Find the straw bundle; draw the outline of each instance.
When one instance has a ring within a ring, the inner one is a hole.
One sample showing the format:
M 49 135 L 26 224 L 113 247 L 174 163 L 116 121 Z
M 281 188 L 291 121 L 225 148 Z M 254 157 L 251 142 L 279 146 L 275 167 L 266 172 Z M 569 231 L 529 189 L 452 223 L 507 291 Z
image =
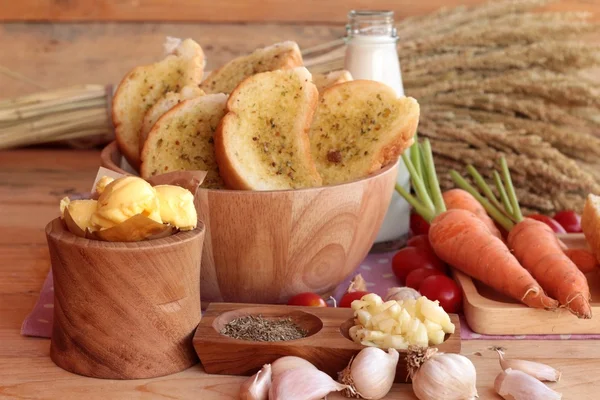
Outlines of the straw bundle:
M 69 144 L 76 147 L 87 147 L 95 143 L 105 143 L 113 137 L 113 132 L 108 112 L 108 102 L 113 89 L 99 85 L 85 85 L 38 93 L 8 100 L 0 101 L 0 149 L 50 142 L 65 141 Z
M 600 138 L 593 134 L 600 135 L 600 81 L 587 72 L 591 68 L 600 68 L 600 45 L 581 41 L 581 35 L 600 31 L 599 26 L 588 21 L 585 13 L 532 12 L 528 11 L 548 2 L 537 0 L 493 2 L 479 7 L 442 10 L 432 15 L 407 19 L 397 25 L 399 40 L 398 48 L 406 94 L 418 99 L 422 111 L 419 129 L 420 137 L 430 137 L 442 185 L 446 188 L 454 186 L 447 172 L 453 168 L 466 175 L 466 166 L 471 163 L 490 179 L 500 156 L 505 155 L 513 173 L 521 203 L 530 210 L 549 213 L 562 209 L 581 210 L 586 195 L 591 192 L 600 194 Z M 309 50 L 310 56 L 305 60 L 312 72 L 323 72 L 343 68 L 344 45 L 338 41 Z

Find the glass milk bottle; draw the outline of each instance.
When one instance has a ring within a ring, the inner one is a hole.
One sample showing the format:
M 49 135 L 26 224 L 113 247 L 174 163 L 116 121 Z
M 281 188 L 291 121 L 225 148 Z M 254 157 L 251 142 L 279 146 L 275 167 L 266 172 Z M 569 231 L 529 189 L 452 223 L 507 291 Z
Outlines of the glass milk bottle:
M 348 15 L 348 20 L 346 42 L 345 67 L 352 75 L 354 79 L 364 79 L 382 82 L 393 88 L 399 96 L 404 96 L 403 84 L 397 50 L 397 39 L 393 11 L 368 11 L 351 11 Z M 382 226 L 377 236 L 375 249 L 380 250 L 399 247 L 409 232 L 410 214 L 410 206 L 395 190 Z M 410 190 L 410 176 L 404 163 L 400 159 L 397 182 L 406 189 Z

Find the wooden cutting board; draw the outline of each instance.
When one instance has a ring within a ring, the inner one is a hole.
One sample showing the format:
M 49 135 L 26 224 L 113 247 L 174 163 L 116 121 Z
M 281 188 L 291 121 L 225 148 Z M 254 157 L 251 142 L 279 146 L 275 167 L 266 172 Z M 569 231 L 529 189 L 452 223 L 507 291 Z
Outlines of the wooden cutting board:
M 586 275 L 590 289 L 592 300 L 592 319 L 588 320 L 579 319 L 565 309 L 550 311 L 530 308 L 497 292 L 489 287 L 475 280 L 459 271 L 453 269 L 454 277 L 462 288 L 464 295 L 463 304 L 464 314 L 470 328 L 476 333 L 494 335 L 556 334 L 600 334 L 600 270 Z M 583 234 L 569 234 L 558 236 L 569 248 L 587 248 L 587 243 Z
M 353 324 L 353 311 L 348 308 L 301 307 L 282 305 L 261 305 L 226 303 L 210 303 L 196 331 L 193 341 L 196 351 L 206 372 L 212 374 L 243 375 L 252 375 L 262 368 L 264 364 L 271 363 L 282 356 L 298 356 L 312 363 L 319 369 L 337 379 L 337 374 L 349 364 L 349 360 L 365 347 L 354 342 L 348 337 L 348 330 Z M 221 329 L 231 320 L 248 315 L 260 315 L 265 318 L 274 318 L 289 317 L 299 326 L 306 330 L 309 335 L 303 339 L 279 342 L 258 342 L 234 339 L 220 334 Z M 454 333 L 446 336 L 446 340 L 437 347 L 441 352 L 452 353 L 460 353 L 461 348 L 460 331 L 460 323 L 457 314 L 449 314 L 456 328 Z M 395 382 L 400 383 L 407 383 L 406 350 L 399 350 L 400 355 Z

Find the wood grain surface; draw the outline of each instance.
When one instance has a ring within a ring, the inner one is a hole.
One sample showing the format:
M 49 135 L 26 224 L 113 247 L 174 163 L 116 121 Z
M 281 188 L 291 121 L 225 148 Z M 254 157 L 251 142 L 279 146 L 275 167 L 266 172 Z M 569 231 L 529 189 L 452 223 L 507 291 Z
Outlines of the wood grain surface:
M 191 231 L 182 232 L 160 239 L 129 243 L 92 240 L 74 236 L 57 217 L 47 225 L 46 232 L 54 280 L 54 321 L 50 353 L 52 360 L 67 371 L 96 378 L 133 379 L 157 377 L 179 372 L 195 364 L 198 360 L 192 345 L 192 336 L 201 318 L 199 284 L 201 254 L 204 231 L 203 224 Z
M 365 347 L 352 341 L 347 332 L 354 324 L 353 311 L 348 308 L 336 308 L 248 305 L 224 303 L 211 303 L 208 308 L 194 336 L 194 346 L 206 371 L 210 373 L 232 375 L 252 375 L 262 368 L 263 364 L 272 363 L 282 356 L 298 356 L 310 362 L 322 371 L 337 379 L 337 374 L 343 370 L 354 356 Z M 233 339 L 219 333 L 229 321 L 249 315 L 262 316 L 268 319 L 285 318 L 289 317 L 300 327 L 310 334 L 305 338 L 293 341 L 271 342 L 257 342 Z M 446 335 L 446 340 L 437 347 L 440 351 L 448 353 L 460 353 L 461 348 L 459 319 L 457 314 L 451 314 L 451 319 L 457 330 L 451 335 Z M 400 355 L 395 382 L 406 383 L 407 375 L 406 350 L 399 350 Z
M 385 9 L 394 10 L 398 17 L 426 14 L 442 7 L 452 7 L 460 5 L 474 5 L 483 3 L 487 0 L 431 0 L 418 2 L 407 0 L 307 0 L 303 1 L 283 0 L 272 0 L 267 2 L 259 0 L 218 1 L 206 0 L 146 0 L 126 1 L 104 0 L 71 0 L 67 1 L 49 0 L 0 0 L 0 20 L 9 21 L 183 21 L 206 22 L 264 22 L 269 21 L 335 23 L 345 23 L 346 12 L 352 9 Z M 553 4 L 548 8 L 559 9 L 600 10 L 600 4 L 592 0 L 564 0 L 557 4 Z
M 58 201 L 67 193 L 88 191 L 95 176 L 99 161 L 99 153 L 94 151 L 18 150 L 0 153 L 0 399 L 47 399 L 78 400 L 83 398 L 92 400 L 169 399 L 235 400 L 243 377 L 206 374 L 200 364 L 179 373 L 160 378 L 129 381 L 104 380 L 81 377 L 63 370 L 56 366 L 49 357 L 50 340 L 20 336 L 21 323 L 34 306 L 50 265 L 49 256 L 44 231 L 45 224 L 58 215 Z M 490 350 L 491 345 L 505 347 L 507 356 L 539 360 L 549 364 L 563 372 L 562 380 L 551 386 L 564 394 L 564 399 L 596 400 L 600 387 L 600 348 L 595 341 L 568 340 L 552 341 L 524 340 L 475 340 L 463 342 L 461 352 L 469 357 L 477 367 L 477 384 L 480 398 L 487 400 L 501 399 L 493 393 L 493 381 L 500 371 L 496 353 Z M 386 399 L 414 399 L 410 385 L 396 384 Z M 332 394 L 329 399 L 343 399 L 342 394 Z

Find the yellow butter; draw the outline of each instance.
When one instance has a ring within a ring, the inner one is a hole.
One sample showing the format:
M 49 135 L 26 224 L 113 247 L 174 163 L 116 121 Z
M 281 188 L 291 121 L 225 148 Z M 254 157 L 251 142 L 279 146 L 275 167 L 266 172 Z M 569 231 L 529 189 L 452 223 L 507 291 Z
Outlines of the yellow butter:
M 146 181 L 138 177 L 128 176 L 114 180 L 107 185 L 99 196 L 97 210 L 91 217 L 91 224 L 100 229 L 105 229 L 113 227 L 138 214 L 145 215 L 158 222 L 162 223 L 159 210 L 159 204 L 155 189 Z
M 61 201 L 61 213 L 64 219 L 65 209 L 68 209 L 70 215 L 74 222 L 84 231 L 87 229 L 95 230 L 90 221 L 91 216 L 97 211 L 97 200 L 81 200 L 65 201 L 66 198 Z
M 182 230 L 189 230 L 194 229 L 197 225 L 197 215 L 194 203 L 194 197 L 190 191 L 181 187 L 172 185 L 158 185 L 154 187 L 159 201 L 159 205 L 160 217 L 164 223 L 168 223 Z

